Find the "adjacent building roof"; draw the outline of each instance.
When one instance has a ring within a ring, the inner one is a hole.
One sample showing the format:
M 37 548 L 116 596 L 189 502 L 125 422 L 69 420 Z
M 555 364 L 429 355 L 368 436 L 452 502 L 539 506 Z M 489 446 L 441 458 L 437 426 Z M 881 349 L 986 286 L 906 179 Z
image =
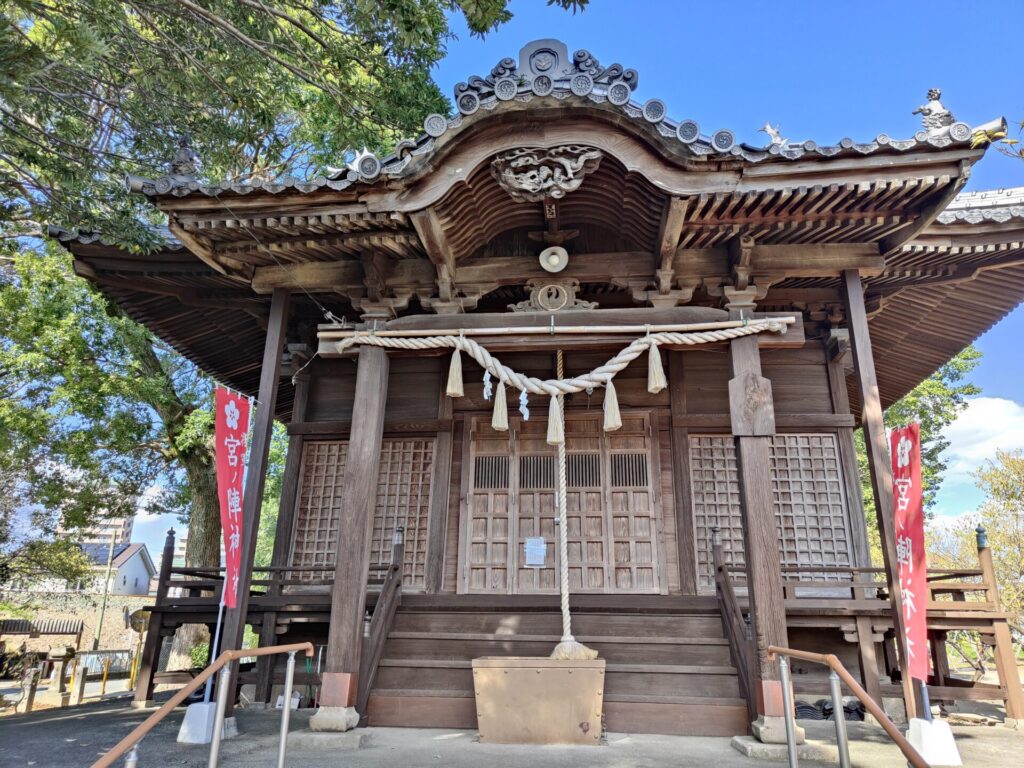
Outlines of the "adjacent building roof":
M 145 544 L 122 542 L 114 546 L 112 564 L 113 568 L 118 569 L 140 553 L 150 572 L 155 573 L 155 569 Z M 110 553 L 109 544 L 95 543 L 97 544 L 82 544 L 81 549 L 83 553 L 91 562 L 95 566 L 106 567 Z

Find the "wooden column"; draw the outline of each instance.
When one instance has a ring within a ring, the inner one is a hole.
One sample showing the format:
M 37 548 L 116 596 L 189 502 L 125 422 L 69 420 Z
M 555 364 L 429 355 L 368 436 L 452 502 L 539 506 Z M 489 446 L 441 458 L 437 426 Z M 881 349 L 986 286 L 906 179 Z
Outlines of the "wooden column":
M 432 471 L 428 526 L 428 535 L 425 568 L 425 590 L 429 595 L 441 592 L 443 582 L 448 511 L 450 492 L 453 440 L 453 401 L 446 393 L 446 375 L 442 369 L 437 420 L 446 426 L 437 433 Z
M 290 295 L 287 289 L 278 288 L 273 291 L 262 364 L 260 381 L 243 495 L 242 512 L 242 547 L 236 608 L 226 610 L 220 651 L 241 649 L 247 617 L 257 534 L 266 478 L 267 465 L 280 377 L 281 359 L 287 326 Z M 232 663 L 231 687 L 237 683 L 238 663 Z M 233 712 L 234 696 L 228 696 L 228 716 Z
M 291 550 L 294 527 L 294 516 L 296 507 L 304 441 L 304 435 L 290 435 L 282 481 L 281 494 L 271 562 L 273 568 L 287 567 Z M 269 705 L 273 682 L 273 672 L 277 657 L 269 656 L 257 657 L 256 666 L 257 676 L 254 701 Z M 309 389 L 309 374 L 302 373 L 295 376 L 293 405 L 291 423 L 304 423 Z M 276 641 L 277 611 L 266 611 L 263 616 L 259 640 L 260 647 L 272 646 Z M 268 597 L 273 597 L 281 594 L 281 582 L 294 574 L 273 570 L 270 574 L 271 583 L 268 589 Z
M 674 501 L 676 514 L 676 531 L 680 578 L 680 590 L 683 595 L 696 595 L 698 581 L 696 548 L 692 506 L 689 449 L 689 429 L 676 425 L 677 417 L 686 415 L 686 402 L 684 380 L 684 352 L 668 352 L 670 404 L 672 420 L 671 427 L 671 439 Z
M 993 634 L 994 638 L 993 653 L 1000 683 L 1006 690 L 1005 717 L 1017 720 L 1024 719 L 1024 696 L 1008 623 L 1005 619 L 993 621 Z M 996 611 L 1000 610 L 998 583 L 996 577 L 993 560 L 984 528 L 977 528 L 977 546 L 979 561 L 984 581 L 988 587 L 986 597 L 994 606 Z
M 906 663 L 906 635 L 895 549 L 893 478 L 889 453 L 864 301 L 863 287 L 859 273 L 855 270 L 845 270 L 841 280 L 848 328 L 862 406 L 861 421 L 864 433 L 870 478 L 875 504 L 898 649 L 898 659 L 902 677 L 904 698 L 908 719 L 916 715 L 915 698 Z M 927 653 L 923 647 L 920 652 Z
M 750 601 L 756 653 L 755 671 L 757 675 L 755 703 L 758 715 L 776 718 L 783 715 L 782 692 L 777 665 L 767 659 L 767 647 L 771 645 L 786 647 L 788 643 L 778 538 L 772 492 L 771 441 L 776 429 L 771 384 L 761 373 L 758 344 L 756 334 L 732 340 L 729 346 L 731 374 L 729 389 L 731 429 L 735 440 L 743 524 L 747 586 Z
M 160 655 L 163 616 L 161 608 L 167 597 L 175 547 L 175 530 L 170 528 L 167 534 L 162 554 L 155 603 L 155 609 L 151 612 L 146 636 L 141 653 L 133 700 L 133 706 L 147 706 L 153 702 L 154 679 Z
M 353 414 L 348 452 L 342 484 L 334 582 L 332 588 L 328 644 L 320 702 L 322 707 L 355 707 L 358 689 L 358 674 L 363 636 L 367 581 L 371 544 L 373 515 L 376 502 L 378 475 L 388 383 L 389 361 L 384 349 L 364 344 L 359 351 Z
M 857 616 L 856 621 L 856 629 L 858 642 L 859 662 L 862 681 L 866 691 L 873 700 L 880 705 L 882 704 L 881 688 L 876 650 L 876 640 L 882 640 L 876 637 L 870 616 Z

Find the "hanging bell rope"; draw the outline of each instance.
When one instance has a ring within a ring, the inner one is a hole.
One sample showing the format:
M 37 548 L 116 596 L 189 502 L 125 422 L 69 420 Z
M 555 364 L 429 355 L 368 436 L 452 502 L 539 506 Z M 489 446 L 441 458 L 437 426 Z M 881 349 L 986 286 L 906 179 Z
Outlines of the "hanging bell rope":
M 576 640 L 572 633 L 569 600 L 568 535 L 567 526 L 567 463 L 564 430 L 564 395 L 560 394 L 550 399 L 548 442 L 552 443 L 552 423 L 557 422 L 560 439 L 554 443 L 557 449 L 558 475 L 557 497 L 559 550 L 560 601 L 563 630 L 561 639 L 552 652 L 550 658 L 560 660 L 589 660 L 596 659 L 598 655 L 597 651 L 589 648 Z M 557 375 L 561 381 L 564 377 L 564 356 L 562 350 L 557 351 Z

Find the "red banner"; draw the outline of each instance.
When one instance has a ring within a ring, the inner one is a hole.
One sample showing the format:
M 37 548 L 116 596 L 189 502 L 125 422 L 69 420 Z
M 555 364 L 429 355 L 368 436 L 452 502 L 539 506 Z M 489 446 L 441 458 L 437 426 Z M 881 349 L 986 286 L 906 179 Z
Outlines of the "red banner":
M 240 571 L 242 540 L 242 501 L 246 446 L 249 425 L 250 407 L 248 398 L 217 386 L 215 428 L 216 450 L 216 466 L 225 554 L 225 579 L 223 600 L 226 607 L 232 608 L 236 607 L 236 597 Z
M 927 582 L 922 493 L 919 424 L 915 423 L 891 431 L 890 440 L 894 479 L 896 555 L 906 634 L 908 670 L 911 677 L 923 681 L 927 680 L 929 669 L 927 643 L 926 612 L 929 594 Z

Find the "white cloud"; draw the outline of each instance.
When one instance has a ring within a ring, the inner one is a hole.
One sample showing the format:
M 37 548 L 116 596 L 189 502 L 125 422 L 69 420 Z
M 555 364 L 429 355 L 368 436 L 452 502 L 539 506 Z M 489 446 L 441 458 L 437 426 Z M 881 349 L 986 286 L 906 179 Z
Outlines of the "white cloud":
M 997 450 L 1007 451 L 1024 449 L 1024 405 L 1009 399 L 990 397 L 978 397 L 969 401 L 967 407 L 951 425 L 944 430 L 944 435 L 950 442 L 950 446 L 942 455 L 948 466 L 945 482 L 954 483 L 974 484 L 972 475 L 986 460 L 994 459 Z

